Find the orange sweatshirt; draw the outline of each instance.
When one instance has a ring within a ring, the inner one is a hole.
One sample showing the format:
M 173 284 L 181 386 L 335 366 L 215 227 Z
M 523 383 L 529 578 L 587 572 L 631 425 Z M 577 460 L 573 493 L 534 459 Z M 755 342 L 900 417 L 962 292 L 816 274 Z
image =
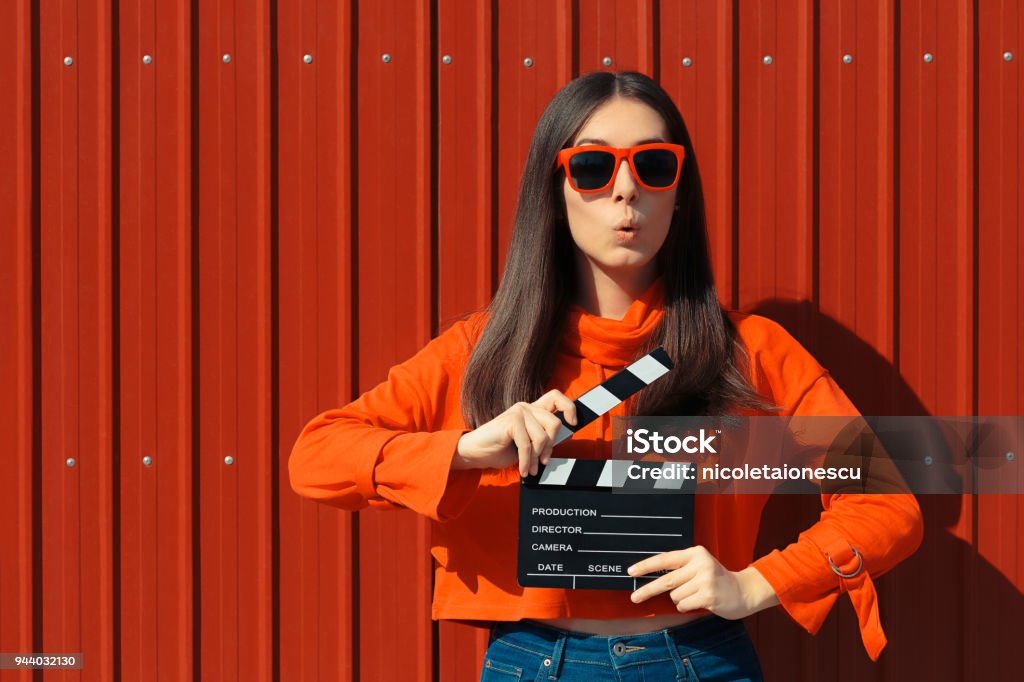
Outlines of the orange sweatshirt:
M 352 511 L 374 506 L 407 508 L 431 518 L 431 553 L 437 562 L 432 611 L 433 619 L 508 620 L 569 617 L 607 619 L 677 613 L 666 593 L 634 605 L 627 591 L 521 588 L 516 580 L 517 514 L 520 483 L 517 465 L 501 470 L 451 471 L 458 440 L 468 429 L 461 415 L 460 392 L 464 368 L 485 321 L 481 313 L 453 325 L 407 361 L 392 368 L 386 380 L 347 406 L 325 411 L 310 421 L 299 435 L 288 462 L 291 485 L 299 495 Z M 767 495 L 697 495 L 694 538 L 733 572 L 753 564 L 772 586 L 786 612 L 811 635 L 817 632 L 840 593 L 849 592 L 859 619 L 863 642 L 873 660 L 885 646 L 872 579 L 913 553 L 923 537 L 920 509 L 913 495 L 821 495 L 823 510 L 820 519 L 786 548 L 752 560 L 761 514 Z M 728 313 L 749 353 L 752 386 L 789 415 L 856 416 L 856 409 L 828 374 L 784 328 L 762 316 Z M 598 317 L 573 307 L 548 390 L 554 387 L 574 399 L 633 361 L 662 316 L 663 290 L 659 279 L 618 321 Z M 624 415 L 623 403 L 556 448 L 557 457 L 610 457 L 611 417 Z M 829 564 L 829 556 L 843 573 L 854 573 L 859 562 L 851 547 L 863 556 L 863 569 L 854 578 L 841 579 Z

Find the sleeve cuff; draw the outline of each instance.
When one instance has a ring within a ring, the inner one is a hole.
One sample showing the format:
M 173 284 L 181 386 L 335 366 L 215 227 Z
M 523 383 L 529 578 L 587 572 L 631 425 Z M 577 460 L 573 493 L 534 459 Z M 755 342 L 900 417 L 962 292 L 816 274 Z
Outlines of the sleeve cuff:
M 863 558 L 854 555 L 849 545 L 844 541 L 822 550 L 821 556 L 831 578 L 835 580 L 836 586 L 828 591 L 814 590 L 812 585 L 805 585 L 785 578 L 793 572 L 787 565 L 786 558 L 778 549 L 750 564 L 762 574 L 775 591 L 781 606 L 791 619 L 812 635 L 818 632 L 841 593 L 848 593 L 857 615 L 862 642 L 871 660 L 877 661 L 888 641 L 881 624 L 876 589 L 869 573 L 863 565 Z M 840 577 L 836 570 L 844 574 L 856 574 L 848 578 Z M 835 571 L 829 561 L 830 557 L 836 567 Z

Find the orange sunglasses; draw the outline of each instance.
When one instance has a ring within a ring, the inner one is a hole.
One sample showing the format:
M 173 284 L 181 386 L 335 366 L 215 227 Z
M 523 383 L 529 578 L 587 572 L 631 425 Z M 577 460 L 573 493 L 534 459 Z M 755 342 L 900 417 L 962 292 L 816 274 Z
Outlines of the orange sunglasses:
M 597 193 L 605 191 L 613 184 L 623 158 L 627 158 L 632 173 L 638 184 L 649 190 L 662 191 L 674 188 L 677 184 L 685 156 L 685 146 L 669 143 L 649 143 L 626 148 L 618 148 L 595 145 L 587 145 L 563 149 L 558 152 L 556 168 L 563 168 L 572 188 L 579 193 Z

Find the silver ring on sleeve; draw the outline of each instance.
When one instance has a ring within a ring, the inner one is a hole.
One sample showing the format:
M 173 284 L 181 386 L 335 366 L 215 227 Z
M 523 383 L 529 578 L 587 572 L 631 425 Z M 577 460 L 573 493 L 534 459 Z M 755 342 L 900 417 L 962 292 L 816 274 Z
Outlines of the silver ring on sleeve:
M 840 570 L 832 560 L 831 556 L 826 555 L 833 572 L 840 577 L 846 579 L 857 576 L 861 571 L 863 567 L 863 559 L 857 549 L 851 545 L 854 555 L 858 560 L 858 564 L 855 570 L 849 573 L 845 573 Z

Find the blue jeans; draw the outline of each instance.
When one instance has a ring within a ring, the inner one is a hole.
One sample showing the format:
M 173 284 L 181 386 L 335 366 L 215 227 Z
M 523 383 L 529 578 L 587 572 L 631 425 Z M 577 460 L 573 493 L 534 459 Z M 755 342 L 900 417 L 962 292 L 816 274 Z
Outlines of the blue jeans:
M 756 651 L 741 621 L 729 621 L 713 614 L 679 626 L 636 635 L 601 636 L 555 628 L 528 621 L 493 623 L 480 682 L 494 681 L 507 682 L 525 681 L 598 682 L 669 681 L 704 682 L 723 680 L 763 680 Z

